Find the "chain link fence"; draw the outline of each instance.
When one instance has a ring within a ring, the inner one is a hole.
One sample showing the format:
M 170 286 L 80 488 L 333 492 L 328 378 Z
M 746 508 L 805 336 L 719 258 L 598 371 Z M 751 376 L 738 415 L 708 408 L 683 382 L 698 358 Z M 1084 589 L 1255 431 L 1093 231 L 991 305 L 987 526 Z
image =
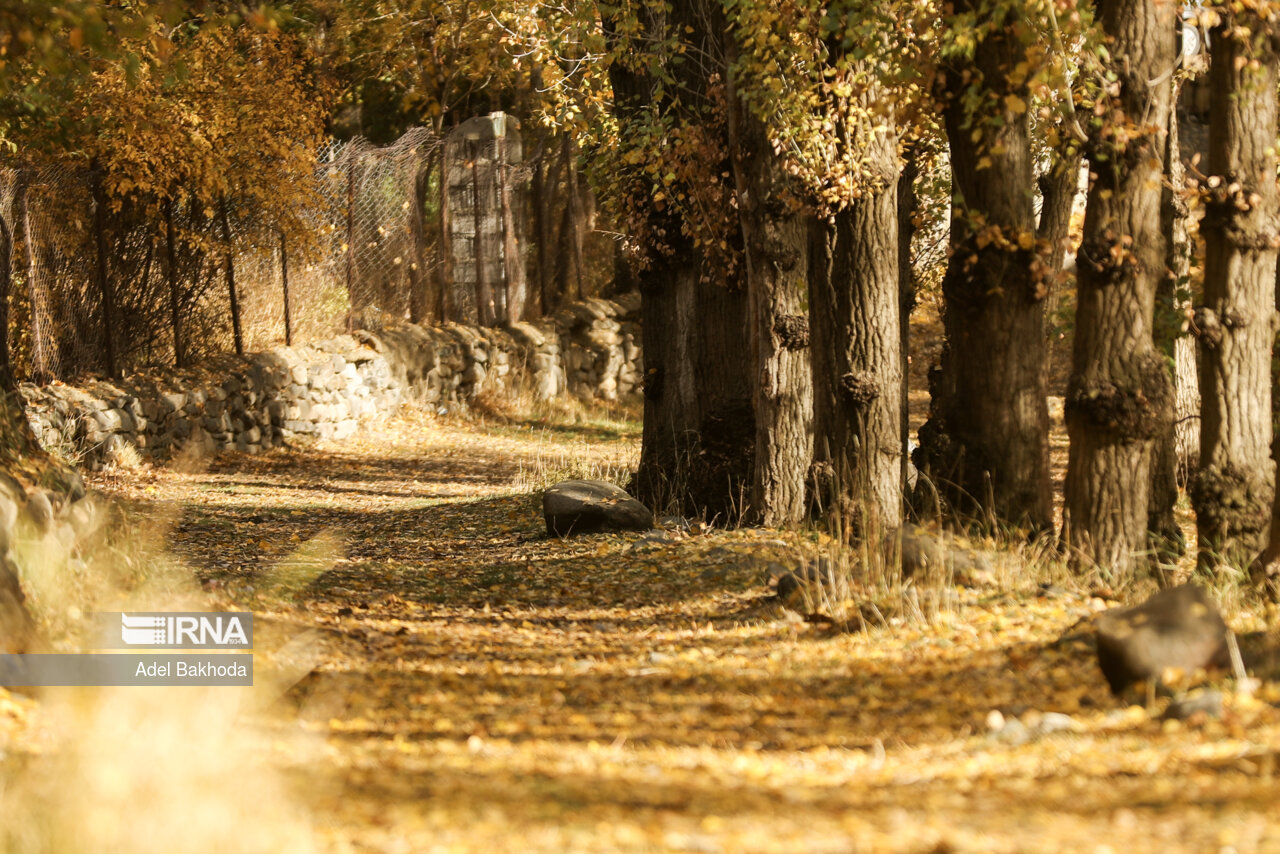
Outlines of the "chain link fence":
M 499 269 L 516 269 L 525 280 L 518 309 L 506 310 L 501 271 L 485 276 L 496 286 L 499 315 L 488 322 L 535 317 L 562 301 L 603 293 L 613 274 L 613 241 L 573 220 L 569 160 L 555 144 L 526 161 L 475 166 L 477 150 L 417 127 L 384 148 L 361 139 L 331 143 L 318 153 L 311 204 L 295 213 L 304 226 L 284 233 L 257 210 L 229 204 L 212 209 L 186 201 L 114 205 L 103 197 L 98 173 L 80 166 L 0 169 L 0 320 L 9 330 L 9 362 L 16 379 L 40 382 L 97 374 L 122 374 L 153 365 L 191 365 L 211 355 L 316 340 L 356 328 L 372 329 L 402 321 L 482 323 L 473 269 L 481 269 L 451 237 L 453 218 L 472 220 L 456 175 L 443 164 L 460 158 L 466 172 L 498 179 L 498 190 L 485 193 L 501 209 L 488 213 L 499 233 L 473 245 L 474 252 L 494 253 Z M 576 262 L 570 257 L 575 233 L 580 248 Z M 501 260 L 517 252 L 518 266 Z M 442 190 L 450 173 L 448 200 Z
M 240 348 L 249 351 L 324 337 L 359 326 L 372 326 L 392 319 L 431 318 L 431 295 L 440 288 L 438 240 L 427 221 L 439 207 L 439 139 L 424 129 L 414 129 L 389 147 L 373 147 L 363 140 L 332 144 L 319 153 L 315 181 L 319 203 L 303 213 L 304 235 L 290 237 L 260 221 L 256 211 L 230 207 L 211 211 L 186 202 L 114 207 L 98 193 L 99 174 L 73 166 L 0 170 L 0 264 L 9 275 L 0 274 L 0 301 L 8 304 L 10 366 L 19 379 L 40 382 L 94 373 L 118 373 L 156 364 L 191 364 L 212 354 L 235 351 L 238 320 Z

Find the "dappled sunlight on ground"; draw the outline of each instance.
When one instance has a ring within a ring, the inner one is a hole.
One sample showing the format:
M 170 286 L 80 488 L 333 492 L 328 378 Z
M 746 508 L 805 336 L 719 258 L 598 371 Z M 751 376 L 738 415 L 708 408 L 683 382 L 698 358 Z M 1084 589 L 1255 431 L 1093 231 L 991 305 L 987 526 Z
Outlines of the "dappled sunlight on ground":
M 795 562 L 819 545 L 817 533 L 744 530 L 655 538 L 632 534 L 547 540 L 535 487 L 565 476 L 623 471 L 634 462 L 639 426 L 621 421 L 566 429 L 507 421 L 447 420 L 412 412 L 356 441 L 258 457 L 227 456 L 200 472 L 156 471 L 101 479 L 140 518 L 167 523 L 170 548 L 218 603 L 256 611 L 260 634 L 255 656 L 264 674 L 283 673 L 268 699 L 238 719 L 310 818 L 322 850 L 339 852 L 492 851 L 1131 851 L 1280 850 L 1280 827 L 1268 818 L 1280 794 L 1275 771 L 1280 732 L 1275 689 L 1266 685 L 1256 698 L 1228 696 L 1223 719 L 1162 722 L 1112 700 L 1077 622 L 1107 604 L 1073 588 L 1041 587 L 1014 572 L 1007 588 L 957 589 L 932 622 L 903 615 L 866 632 L 842 633 L 801 621 L 775 606 L 764 583 L 768 564 Z M 1026 738 L 994 722 L 1025 722 Z M 1052 731 L 1037 729 L 1050 713 L 1062 714 Z

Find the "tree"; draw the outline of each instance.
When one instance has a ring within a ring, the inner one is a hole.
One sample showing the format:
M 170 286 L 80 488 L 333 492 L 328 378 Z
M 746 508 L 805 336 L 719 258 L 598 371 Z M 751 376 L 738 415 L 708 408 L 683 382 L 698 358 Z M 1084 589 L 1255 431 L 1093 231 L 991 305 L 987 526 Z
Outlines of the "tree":
M 1196 310 L 1195 323 L 1201 358 L 1200 390 L 1202 406 L 1200 463 L 1190 493 L 1197 520 L 1200 571 L 1212 572 L 1223 566 L 1242 567 L 1260 550 L 1273 501 L 1275 464 L 1271 457 L 1272 423 L 1272 343 L 1275 331 L 1276 272 L 1280 202 L 1276 179 L 1277 73 L 1277 12 L 1269 2 L 1205 11 L 1211 23 L 1209 174 L 1205 191 L 1205 211 L 1200 227 L 1205 240 L 1204 305 Z
M 943 280 L 945 344 L 940 367 L 930 376 L 930 419 L 921 429 L 917 465 L 954 511 L 1040 529 L 1053 528 L 1049 473 L 1046 346 L 1044 330 L 1046 283 L 1036 272 L 1036 228 L 1032 203 L 1033 169 L 1030 129 L 1031 82 L 1044 58 L 1020 4 L 958 0 L 949 26 L 952 43 L 944 56 L 940 92 L 951 156 L 953 191 L 949 263 Z
M 890 124 L 866 132 L 865 168 L 860 194 L 827 220 L 815 222 L 810 277 L 810 295 L 815 395 L 815 477 L 822 496 L 847 533 L 874 536 L 901 525 L 903 508 L 901 386 L 905 366 L 902 359 L 898 259 L 897 137 Z M 874 90 L 865 93 L 864 108 L 876 99 Z
M 910 307 L 903 302 L 903 232 L 899 221 L 900 128 L 910 125 L 921 101 L 928 12 L 919 6 L 844 2 L 727 3 L 738 53 L 731 70 L 735 93 L 767 142 L 753 162 L 774 175 L 772 204 L 749 182 L 739 184 L 749 282 L 757 273 L 756 253 L 771 261 L 806 257 L 798 245 L 801 222 L 808 222 L 807 266 L 797 262 L 785 269 L 797 277 L 808 267 L 808 316 L 805 328 L 813 379 L 813 462 L 810 468 L 811 499 L 836 518 L 844 535 L 857 536 L 900 525 L 903 507 L 905 426 L 903 320 Z M 755 325 L 760 354 L 783 344 L 804 319 L 775 304 L 767 322 Z M 758 422 L 757 468 L 765 467 L 763 444 L 772 430 L 775 456 L 787 433 Z M 775 234 L 769 253 L 753 234 Z M 766 366 L 761 377 L 775 378 Z
M 1178 101 L 1183 79 L 1175 77 L 1174 108 L 1170 110 L 1166 143 L 1165 178 L 1161 206 L 1161 226 L 1165 241 L 1166 271 L 1157 289 L 1157 302 L 1154 325 L 1155 345 L 1164 358 L 1175 390 L 1175 416 L 1180 415 L 1177 404 L 1186 396 L 1187 384 L 1196 384 L 1196 366 L 1184 320 L 1184 307 L 1189 297 L 1191 245 L 1187 229 L 1189 209 L 1185 199 L 1186 181 L 1180 146 Z M 1171 565 L 1186 549 L 1185 538 L 1175 517 L 1175 509 L 1179 496 L 1180 449 L 1177 422 L 1170 420 L 1156 436 L 1151 465 L 1148 531 L 1158 568 L 1157 579 L 1162 584 L 1172 583 Z
M 810 317 L 806 307 L 810 278 L 809 219 L 799 205 L 792 179 L 775 151 L 767 125 L 738 94 L 736 80 L 742 60 L 738 40 L 753 44 L 755 31 L 747 32 L 742 17 L 726 38 L 728 97 L 726 114 L 738 212 L 742 231 L 744 271 L 748 296 L 755 425 L 754 468 L 750 496 L 750 516 L 768 527 L 800 520 L 806 512 L 806 478 L 813 452 L 813 381 L 810 360 Z
M 1152 441 L 1171 417 L 1171 384 L 1163 360 L 1154 348 L 1152 328 L 1156 288 L 1164 272 L 1164 242 L 1160 220 L 1160 200 L 1176 44 L 1176 5 L 1154 0 L 1100 0 L 1096 15 L 1105 38 L 1105 74 L 1094 110 L 1096 120 L 1087 150 L 1092 179 L 1078 259 L 1078 298 L 1072 368 L 1065 402 L 1070 448 L 1066 483 L 1065 536 L 1077 559 L 1108 567 L 1123 578 L 1135 568 L 1147 546 L 1150 461 Z
M 311 24 L 320 50 L 324 50 L 341 89 L 338 116 L 354 112 L 350 130 L 378 142 L 390 142 L 415 124 L 426 124 L 438 132 L 473 117 L 512 106 L 519 90 L 529 88 L 528 78 L 519 70 L 519 51 L 512 49 L 509 25 L 518 11 L 515 4 L 486 3 L 481 0 L 304 0 L 296 5 L 296 13 Z
M 755 433 L 750 364 L 746 296 L 740 284 L 739 250 L 732 207 L 731 164 L 727 150 L 722 81 L 718 87 L 706 68 L 723 68 L 720 35 L 707 27 L 706 7 L 697 0 L 682 0 L 666 8 L 654 3 L 602 19 L 612 61 L 609 67 L 618 132 L 608 135 L 614 167 L 611 172 L 619 218 L 637 251 L 645 353 L 644 420 L 641 459 L 633 488 L 651 506 L 728 521 L 742 514 L 752 475 Z

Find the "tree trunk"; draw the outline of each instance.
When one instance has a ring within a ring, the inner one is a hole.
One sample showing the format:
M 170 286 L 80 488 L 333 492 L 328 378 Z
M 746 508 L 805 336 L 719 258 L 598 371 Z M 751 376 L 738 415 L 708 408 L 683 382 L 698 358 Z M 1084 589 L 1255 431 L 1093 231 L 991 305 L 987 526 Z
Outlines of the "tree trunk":
M 722 523 L 738 521 L 745 507 L 753 477 L 755 436 L 750 363 L 741 357 L 749 348 L 747 299 L 743 291 L 700 282 L 699 270 L 686 253 L 677 252 L 669 262 L 654 265 L 640 273 L 643 347 L 645 364 L 644 421 L 641 457 L 634 485 L 637 496 L 656 511 L 704 517 Z
M 1195 319 L 1201 356 L 1200 388 L 1202 405 L 1200 464 L 1190 490 L 1199 540 L 1198 571 L 1213 573 L 1225 567 L 1243 567 L 1262 548 L 1274 495 L 1274 463 L 1271 457 L 1272 424 L 1271 349 L 1275 332 L 1276 222 L 1280 201 L 1276 183 L 1277 55 L 1263 23 L 1250 13 L 1229 14 L 1225 9 L 1223 22 L 1211 31 L 1209 168 L 1208 195 L 1200 228 L 1205 240 L 1204 305 L 1197 310 Z
M 74 473 L 44 451 L 25 414 L 25 405 L 13 372 L 10 354 L 10 304 L 14 258 L 14 233 L 9 220 L 0 210 L 0 432 L 6 439 L 0 443 L 0 470 L 30 482 L 44 482 L 48 484 L 65 484 L 75 481 Z M 42 470 L 53 473 L 53 477 L 40 477 Z M 5 573 L 0 567 L 0 582 Z M 19 211 L 14 210 L 14 219 Z
M 540 145 L 539 152 L 532 160 L 531 200 L 533 213 L 533 227 L 536 237 L 536 255 L 537 293 L 540 313 L 547 316 L 559 306 L 554 292 L 555 280 L 555 256 L 554 217 L 553 213 L 554 159 L 543 154 L 544 148 Z
M 677 512 L 729 523 L 741 515 L 752 479 L 755 435 L 751 362 L 742 355 L 749 352 L 750 342 L 746 294 L 734 281 L 723 287 L 702 280 L 707 275 L 675 215 L 668 210 L 648 209 L 656 233 L 667 234 L 671 253 L 659 255 L 639 273 L 645 370 L 643 435 L 640 464 L 632 487 L 640 499 L 659 512 Z M 625 135 L 631 122 L 642 122 L 651 108 L 679 110 L 679 106 L 661 99 L 660 90 L 646 70 L 616 62 L 609 68 L 616 114 Z M 676 2 L 668 12 L 649 6 L 642 12 L 646 34 L 659 39 L 670 33 L 690 42 L 699 55 L 708 55 L 722 35 L 706 31 L 705 22 L 690 2 Z M 691 76 L 683 82 L 691 99 L 706 85 L 696 70 L 686 66 L 674 71 Z M 607 16 L 602 22 L 606 38 L 616 43 L 625 38 Z
M 1075 562 L 1105 565 L 1121 578 L 1129 576 L 1147 547 L 1151 444 L 1171 417 L 1172 391 L 1163 360 L 1153 347 L 1153 318 L 1156 288 L 1164 273 L 1165 255 L 1160 219 L 1161 190 L 1175 48 L 1177 5 L 1156 0 L 1101 0 L 1097 7 L 1102 30 L 1108 38 L 1117 94 L 1101 97 L 1110 119 L 1096 131 L 1088 152 L 1094 178 L 1087 203 L 1082 244 L 1078 256 L 1078 302 L 1072 369 L 1065 408 L 1071 449 L 1065 486 L 1067 534 Z
M 1045 284 L 1034 273 L 1035 223 L 1031 192 L 1033 176 L 1026 83 L 1011 84 L 1007 71 L 1026 58 L 1011 17 L 996 25 L 977 50 L 972 64 L 950 70 L 945 78 L 944 109 L 953 177 L 950 260 L 943 282 L 945 343 L 940 366 L 930 377 L 931 409 L 928 422 L 921 428 L 917 467 L 928 476 L 940 497 L 960 516 L 1027 526 L 1033 530 L 1053 529 L 1049 468 L 1046 345 L 1044 331 Z M 979 3 L 958 0 L 957 13 L 975 11 Z M 974 109 L 969 96 L 974 86 L 982 94 L 982 108 Z
M 919 151 L 910 147 L 904 154 L 905 161 L 897 181 L 897 202 L 900 360 L 901 369 L 900 406 L 902 453 L 900 464 L 901 471 L 900 484 L 905 496 L 909 487 L 908 479 L 910 456 L 909 396 L 910 392 L 910 317 L 917 304 L 916 289 L 912 254 L 912 244 L 916 232 L 915 217 L 919 207 L 915 184 L 920 172 Z
M 891 134 L 877 134 L 867 153 L 867 192 L 836 214 L 833 220 L 813 224 L 809 294 L 814 391 L 814 497 L 844 537 L 870 536 L 899 527 L 902 521 L 903 495 L 901 486 L 903 442 L 901 413 L 902 355 L 900 344 L 900 292 L 896 138 Z
M 1165 239 L 1166 269 L 1157 289 L 1154 329 L 1156 349 L 1164 356 L 1175 390 L 1181 380 L 1176 367 L 1179 340 L 1186 337 L 1181 331 L 1181 294 L 1189 285 L 1189 246 L 1186 227 L 1187 207 L 1181 193 L 1184 186 L 1184 171 L 1181 158 L 1178 128 L 1178 86 L 1175 82 L 1165 150 L 1165 180 L 1163 185 L 1161 207 L 1161 228 Z M 1175 517 L 1174 511 L 1178 498 L 1178 452 L 1175 420 L 1170 420 L 1155 439 L 1152 455 L 1148 517 L 1148 531 L 1156 567 L 1156 577 L 1161 586 L 1171 586 L 1173 582 L 1173 565 L 1186 549 L 1185 539 Z
M 1043 252 L 1042 263 L 1046 270 L 1050 293 L 1046 303 L 1051 313 L 1055 303 L 1055 298 L 1061 291 L 1059 277 L 1065 268 L 1066 253 L 1069 244 L 1070 222 L 1078 189 L 1080 166 L 1078 157 L 1060 157 L 1055 157 L 1048 172 L 1036 180 L 1042 199 L 1040 216 L 1036 229 L 1036 239 Z
M 806 310 L 808 278 L 808 220 L 785 196 L 786 177 L 761 121 L 736 100 L 730 75 L 728 129 L 744 247 L 751 342 L 750 361 L 755 380 L 752 385 L 755 422 L 755 462 L 747 517 L 769 528 L 800 520 L 805 512 L 805 481 L 813 450 L 813 391 L 809 351 L 809 320 Z M 732 56 L 733 45 L 731 36 L 726 39 Z

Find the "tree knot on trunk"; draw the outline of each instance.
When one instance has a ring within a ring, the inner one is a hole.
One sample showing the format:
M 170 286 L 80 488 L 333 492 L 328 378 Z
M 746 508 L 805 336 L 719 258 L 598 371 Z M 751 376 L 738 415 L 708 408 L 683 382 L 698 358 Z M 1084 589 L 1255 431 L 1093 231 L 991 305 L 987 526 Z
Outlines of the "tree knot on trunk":
M 808 318 L 803 315 L 781 315 L 775 321 L 773 330 L 784 350 L 796 351 L 808 348 L 810 341 L 810 334 Z
M 1202 233 L 1217 231 L 1227 244 L 1242 252 L 1271 252 L 1280 248 L 1280 237 L 1265 215 L 1264 199 L 1254 188 L 1244 185 L 1234 175 L 1209 177 L 1208 186 L 1202 193 L 1204 211 L 1200 227 Z
M 856 374 L 851 372 L 842 376 L 839 383 L 842 396 L 848 405 L 856 407 L 865 407 L 880 396 L 879 385 L 872 375 L 864 374 Z
M 1093 428 L 1105 432 L 1118 441 L 1141 441 L 1153 439 L 1171 420 L 1173 408 L 1173 390 L 1166 366 L 1157 354 L 1147 354 L 1131 369 L 1128 381 L 1103 379 L 1086 386 L 1080 377 L 1072 376 L 1065 406 L 1067 419 L 1078 418 L 1087 421 Z
M 1246 321 L 1238 313 L 1230 311 L 1220 317 L 1217 312 L 1206 306 L 1200 306 L 1195 309 L 1192 321 L 1192 332 L 1202 346 L 1209 350 L 1215 350 L 1219 348 L 1228 330 L 1245 327 Z
M 1199 469 L 1189 485 L 1188 493 L 1196 513 L 1198 525 L 1201 529 L 1215 532 L 1217 541 L 1214 546 L 1217 550 L 1245 548 L 1251 555 L 1260 548 L 1270 521 L 1273 490 L 1263 475 L 1264 471 L 1246 471 L 1229 464 L 1204 466 Z
M 1093 236 L 1082 243 L 1077 254 L 1077 265 L 1086 269 L 1094 275 L 1096 284 L 1103 287 L 1135 278 L 1140 272 L 1140 265 L 1133 249 L 1132 237 L 1128 235 L 1118 237 L 1109 230 L 1101 234 Z

